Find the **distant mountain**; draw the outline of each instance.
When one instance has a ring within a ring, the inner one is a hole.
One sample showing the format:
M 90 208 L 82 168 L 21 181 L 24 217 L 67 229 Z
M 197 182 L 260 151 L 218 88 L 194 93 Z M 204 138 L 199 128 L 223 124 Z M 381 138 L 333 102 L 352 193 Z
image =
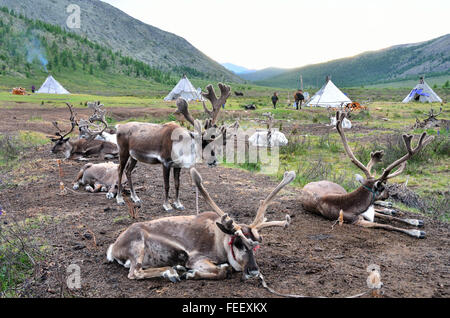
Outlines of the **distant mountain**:
M 244 74 L 255 72 L 255 70 L 248 69 L 248 68 L 230 63 L 222 63 L 221 65 L 232 72 L 239 75 Z
M 278 74 L 269 76 L 271 68 L 248 74 L 242 78 L 253 81 L 258 84 L 267 86 L 293 88 L 297 88 L 299 76 L 302 75 L 304 87 L 321 87 L 327 75 L 331 75 L 333 81 L 336 85 L 346 87 L 368 85 L 416 78 L 420 75 L 430 76 L 450 75 L 450 34 L 427 41 L 418 43 L 399 45 L 376 51 L 366 52 L 353 57 L 339 59 L 323 63 L 285 70 L 280 70 Z
M 174 34 L 164 31 L 135 19 L 116 8 L 104 2 L 97 0 L 0 0 L 0 6 L 5 6 L 32 19 L 38 19 L 51 24 L 58 25 L 67 30 L 83 36 L 108 48 L 115 52 L 119 51 L 124 55 L 129 56 L 146 63 L 153 67 L 179 74 L 185 73 L 192 77 L 217 80 L 241 82 L 240 78 L 201 52 L 184 39 Z M 79 5 L 81 12 L 81 29 L 69 29 L 66 24 L 69 14 L 66 10 L 69 4 Z
M 284 73 L 290 70 L 288 69 L 270 67 L 260 70 L 243 74 L 240 74 L 240 77 L 246 80 L 253 81 L 261 81 Z

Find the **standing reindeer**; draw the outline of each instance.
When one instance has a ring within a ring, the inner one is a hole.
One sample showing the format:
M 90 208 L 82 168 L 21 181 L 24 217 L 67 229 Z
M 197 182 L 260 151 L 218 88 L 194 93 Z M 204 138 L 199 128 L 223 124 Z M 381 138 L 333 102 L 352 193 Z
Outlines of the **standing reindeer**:
M 118 153 L 118 149 L 116 144 L 102 140 L 95 139 L 96 137 L 104 132 L 108 125 L 103 116 L 96 113 L 89 120 L 101 122 L 104 127 L 99 131 L 91 131 L 88 126 L 82 125 L 84 128 L 83 132 L 87 138 L 80 138 L 71 142 L 69 137 L 65 138 L 73 131 L 76 126 L 80 127 L 73 109 L 72 105 L 66 103 L 71 114 L 70 118 L 71 128 L 68 132 L 64 133 L 59 127 L 57 122 L 53 122 L 54 127 L 59 131 L 53 136 L 49 136 L 54 143 L 51 152 L 55 154 L 60 152 L 64 153 L 66 159 L 82 160 L 86 160 L 86 157 L 93 156 L 100 156 L 105 159 L 111 159 L 117 157 Z
M 197 144 L 201 145 L 208 166 L 212 167 L 217 165 L 215 150 L 215 142 L 222 138 L 226 139 L 226 129 L 223 125 L 219 130 L 216 123 L 220 109 L 230 95 L 230 87 L 219 82 L 221 95 L 218 99 L 211 84 L 207 86 L 207 93 L 202 93 L 211 103 L 213 107 L 211 111 L 203 104 L 206 113 L 210 116 L 205 123 L 205 129 L 202 133 L 200 121 L 194 120 L 189 112 L 187 102 L 181 98 L 177 99 L 177 113 L 181 113 L 194 128 L 193 133 L 173 122 L 162 124 L 132 122 L 117 126 L 117 138 L 119 149 L 119 187 L 116 199 L 118 204 L 124 205 L 124 200 L 121 191 L 121 179 L 126 166 L 126 174 L 131 192 L 131 198 L 138 206 L 142 203 L 134 191 L 131 174 L 138 161 L 150 164 L 162 164 L 165 193 L 165 199 L 163 207 L 168 213 L 173 211 L 172 205 L 169 203 L 170 171 L 173 167 L 176 197 L 173 203 L 175 210 L 185 210 L 179 199 L 180 174 L 181 168 L 190 168 L 199 160 Z
M 111 262 L 115 261 L 129 269 L 128 279 L 139 279 L 163 277 L 177 283 L 181 278 L 190 279 L 224 279 L 231 273 L 232 269 L 243 272 L 243 279 L 248 279 L 259 275 L 259 269 L 254 258 L 254 249 L 263 241 L 259 231 L 264 228 L 277 226 L 286 228 L 290 222 L 290 218 L 287 214 L 285 221 L 276 221 L 266 222 L 265 212 L 269 204 L 280 190 L 295 178 L 295 172 L 286 172 L 282 181 L 259 206 L 255 219 L 250 225 L 238 224 L 220 209 L 211 198 L 202 183 L 202 178 L 195 168 L 191 168 L 190 173 L 193 180 L 202 195 L 214 212 L 206 212 L 196 215 L 168 217 L 145 222 L 135 223 L 122 233 L 108 249 L 106 258 Z
M 414 219 L 402 219 L 375 212 L 373 205 L 375 200 L 381 197 L 386 197 L 386 190 L 384 185 L 388 179 L 395 177 L 402 173 L 408 160 L 422 149 L 434 139 L 434 137 L 426 137 L 425 131 L 421 136 L 417 145 L 413 150 L 411 147 L 411 141 L 413 136 L 404 134 L 403 138 L 407 151 L 405 155 L 392 163 L 384 170 L 381 176 L 377 178 L 371 171 L 372 167 L 377 163 L 381 161 L 384 154 L 384 151 L 376 151 L 371 153 L 371 159 L 365 167 L 354 155 L 347 142 L 342 126 L 343 120 L 347 114 L 338 112 L 336 114 L 336 128 L 342 140 L 345 151 L 355 165 L 365 173 L 366 179 L 358 175 L 357 178 L 362 185 L 351 193 L 347 193 L 342 186 L 326 180 L 308 183 L 301 191 L 300 201 L 305 210 L 317 213 L 330 220 L 337 220 L 342 212 L 344 221 L 365 227 L 376 228 L 380 228 L 388 230 L 401 232 L 417 238 L 424 238 L 426 232 L 414 229 L 405 229 L 396 227 L 386 224 L 374 223 L 374 217 L 397 221 L 402 223 L 420 227 L 423 226 L 423 221 Z M 391 172 L 395 167 L 399 167 L 395 172 Z

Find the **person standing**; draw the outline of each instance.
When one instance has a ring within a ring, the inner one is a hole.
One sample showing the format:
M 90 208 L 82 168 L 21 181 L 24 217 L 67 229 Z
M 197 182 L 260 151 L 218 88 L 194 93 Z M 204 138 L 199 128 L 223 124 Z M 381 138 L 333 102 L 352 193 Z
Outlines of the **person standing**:
M 271 97 L 273 105 L 273 108 L 276 109 L 276 105 L 279 99 L 277 95 L 278 95 L 277 92 L 274 92 L 273 96 Z
M 299 89 L 294 96 L 296 106 L 296 110 L 302 109 L 301 108 L 301 106 L 304 99 L 303 91 Z

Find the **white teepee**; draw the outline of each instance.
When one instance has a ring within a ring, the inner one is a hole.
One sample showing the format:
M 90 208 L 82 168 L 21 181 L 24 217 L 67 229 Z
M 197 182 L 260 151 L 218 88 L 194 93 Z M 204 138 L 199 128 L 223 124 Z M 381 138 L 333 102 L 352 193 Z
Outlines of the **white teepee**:
M 348 97 L 339 90 L 331 80 L 329 76 L 327 76 L 326 82 L 324 86 L 314 95 L 306 105 L 308 106 L 331 107 L 338 107 L 342 105 L 345 105 L 352 102 Z
M 204 99 L 201 94 L 201 89 L 196 90 L 194 87 L 185 75 L 183 75 L 183 76 L 178 83 L 172 90 L 163 100 L 168 101 L 175 100 L 180 97 L 185 99 L 187 101 L 195 100 L 200 101 L 204 101 Z
M 58 94 L 70 94 L 70 92 L 65 89 L 60 83 L 53 78 L 53 76 L 49 75 L 38 91 L 35 92 L 37 93 Z
M 433 91 L 429 85 L 425 82 L 423 77 L 420 77 L 419 83 L 415 86 L 411 92 L 407 95 L 403 101 L 403 103 L 407 103 L 412 101 L 425 102 L 442 102 L 442 99 Z

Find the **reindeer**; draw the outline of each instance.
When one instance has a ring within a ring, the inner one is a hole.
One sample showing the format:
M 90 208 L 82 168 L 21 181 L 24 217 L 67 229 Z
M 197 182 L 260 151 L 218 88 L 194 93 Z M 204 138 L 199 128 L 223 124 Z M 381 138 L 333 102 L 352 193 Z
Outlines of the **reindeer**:
M 217 165 L 215 150 L 215 142 L 222 138 L 226 139 L 227 128 L 223 126 L 218 130 L 216 123 L 220 109 L 230 95 L 230 87 L 219 82 L 221 95 L 218 99 L 211 84 L 207 86 L 207 93 L 202 93 L 211 103 L 213 107 L 210 111 L 203 102 L 204 111 L 210 116 L 205 123 L 205 128 L 203 132 L 199 121 L 194 119 L 189 112 L 187 102 L 181 98 L 177 99 L 177 113 L 181 113 L 194 128 L 193 133 L 175 123 L 171 122 L 164 124 L 159 124 L 132 122 L 117 126 L 117 138 L 119 149 L 119 172 L 118 193 L 116 197 L 118 205 L 124 205 L 124 200 L 121 193 L 121 178 L 126 165 L 127 167 L 125 172 L 131 192 L 131 198 L 136 205 L 140 207 L 141 201 L 134 191 L 131 174 L 138 160 L 148 164 L 161 164 L 163 169 L 165 196 L 163 207 L 167 212 L 172 212 L 173 208 L 169 201 L 169 187 L 170 171 L 173 167 L 175 188 L 175 195 L 174 208 L 178 210 L 185 210 L 179 199 L 180 172 L 182 168 L 189 168 L 194 165 L 199 158 L 197 145 L 201 145 L 208 166 L 212 167 Z
M 98 124 L 93 132 L 90 128 L 96 122 L 102 123 L 106 122 L 105 116 L 107 111 L 101 107 L 105 106 L 98 101 L 91 103 L 87 103 L 88 107 L 94 111 L 93 115 L 90 116 L 88 120 L 81 119 L 78 123 L 79 131 L 79 137 L 87 139 L 92 137 L 93 134 L 95 134 L 94 139 L 106 141 L 113 143 L 117 145 L 117 140 L 116 133 L 115 129 L 106 127 L 102 130 Z
M 389 165 L 383 172 L 381 176 L 377 178 L 371 170 L 374 165 L 382 160 L 384 153 L 383 151 L 376 151 L 371 153 L 371 159 L 365 167 L 354 155 L 348 144 L 342 125 L 343 120 L 347 114 L 338 112 L 336 114 L 336 128 L 342 140 L 345 151 L 355 165 L 365 173 L 366 179 L 361 176 L 357 175 L 357 179 L 362 185 L 351 193 L 347 193 L 343 187 L 332 182 L 324 180 L 316 182 L 312 182 L 305 185 L 301 192 L 300 201 L 305 210 L 317 213 L 330 220 L 337 220 L 340 216 L 346 222 L 369 228 L 381 228 L 386 230 L 397 231 L 418 238 L 425 238 L 426 232 L 414 229 L 405 229 L 396 227 L 386 224 L 374 223 L 374 217 L 390 220 L 394 220 L 403 223 L 419 227 L 423 227 L 423 221 L 414 219 L 403 219 L 375 212 L 373 205 L 375 200 L 389 196 L 386 192 L 385 185 L 386 181 L 402 173 L 406 166 L 407 161 L 432 141 L 434 137 L 427 137 L 425 132 L 421 135 L 417 145 L 413 150 L 411 147 L 411 141 L 414 136 L 404 134 L 403 139 L 407 150 L 406 154 Z M 399 167 L 395 172 L 391 173 L 395 167 Z
M 118 171 L 118 164 L 111 162 L 106 162 L 104 163 L 99 163 L 97 164 L 89 163 L 83 166 L 80 170 L 77 176 L 73 185 L 73 190 L 78 190 L 80 186 L 85 186 L 85 190 L 92 193 L 99 192 L 107 192 L 106 196 L 109 200 L 115 197 L 117 193 Z M 126 182 L 126 176 L 121 182 Z
M 232 269 L 243 272 L 243 279 L 245 280 L 259 275 L 259 269 L 255 261 L 254 250 L 263 241 L 259 231 L 264 228 L 276 226 L 286 228 L 290 222 L 290 218 L 287 214 L 284 221 L 275 221 L 267 222 L 265 216 L 266 209 L 278 192 L 295 178 L 295 172 L 286 172 L 282 181 L 260 204 L 255 219 L 250 225 L 238 224 L 219 208 L 212 199 L 203 185 L 201 175 L 192 167 L 190 172 L 192 179 L 213 212 L 204 212 L 198 215 L 180 216 L 174 216 L 133 224 L 118 237 L 114 244 L 110 245 L 107 251 L 107 259 L 111 262 L 115 261 L 129 269 L 128 279 L 140 279 L 160 277 L 166 278 L 173 282 L 178 282 L 181 278 L 190 279 L 205 279 L 220 280 L 225 278 L 231 273 Z
M 51 152 L 55 154 L 60 152 L 64 153 L 66 159 L 81 160 L 88 160 L 84 157 L 95 156 L 100 156 L 104 159 L 111 159 L 117 157 L 118 153 L 117 145 L 113 143 L 95 139 L 96 135 L 101 135 L 108 126 L 104 118 L 95 119 L 101 122 L 104 126 L 103 130 L 94 132 L 89 131 L 89 138 L 80 138 L 71 142 L 69 137 L 66 138 L 74 129 L 78 124 L 72 107 L 73 106 L 66 102 L 71 114 L 70 119 L 71 125 L 71 129 L 65 133 L 60 129 L 57 122 L 53 122 L 54 127 L 59 131 L 53 136 L 48 137 L 55 143 L 51 150 Z

